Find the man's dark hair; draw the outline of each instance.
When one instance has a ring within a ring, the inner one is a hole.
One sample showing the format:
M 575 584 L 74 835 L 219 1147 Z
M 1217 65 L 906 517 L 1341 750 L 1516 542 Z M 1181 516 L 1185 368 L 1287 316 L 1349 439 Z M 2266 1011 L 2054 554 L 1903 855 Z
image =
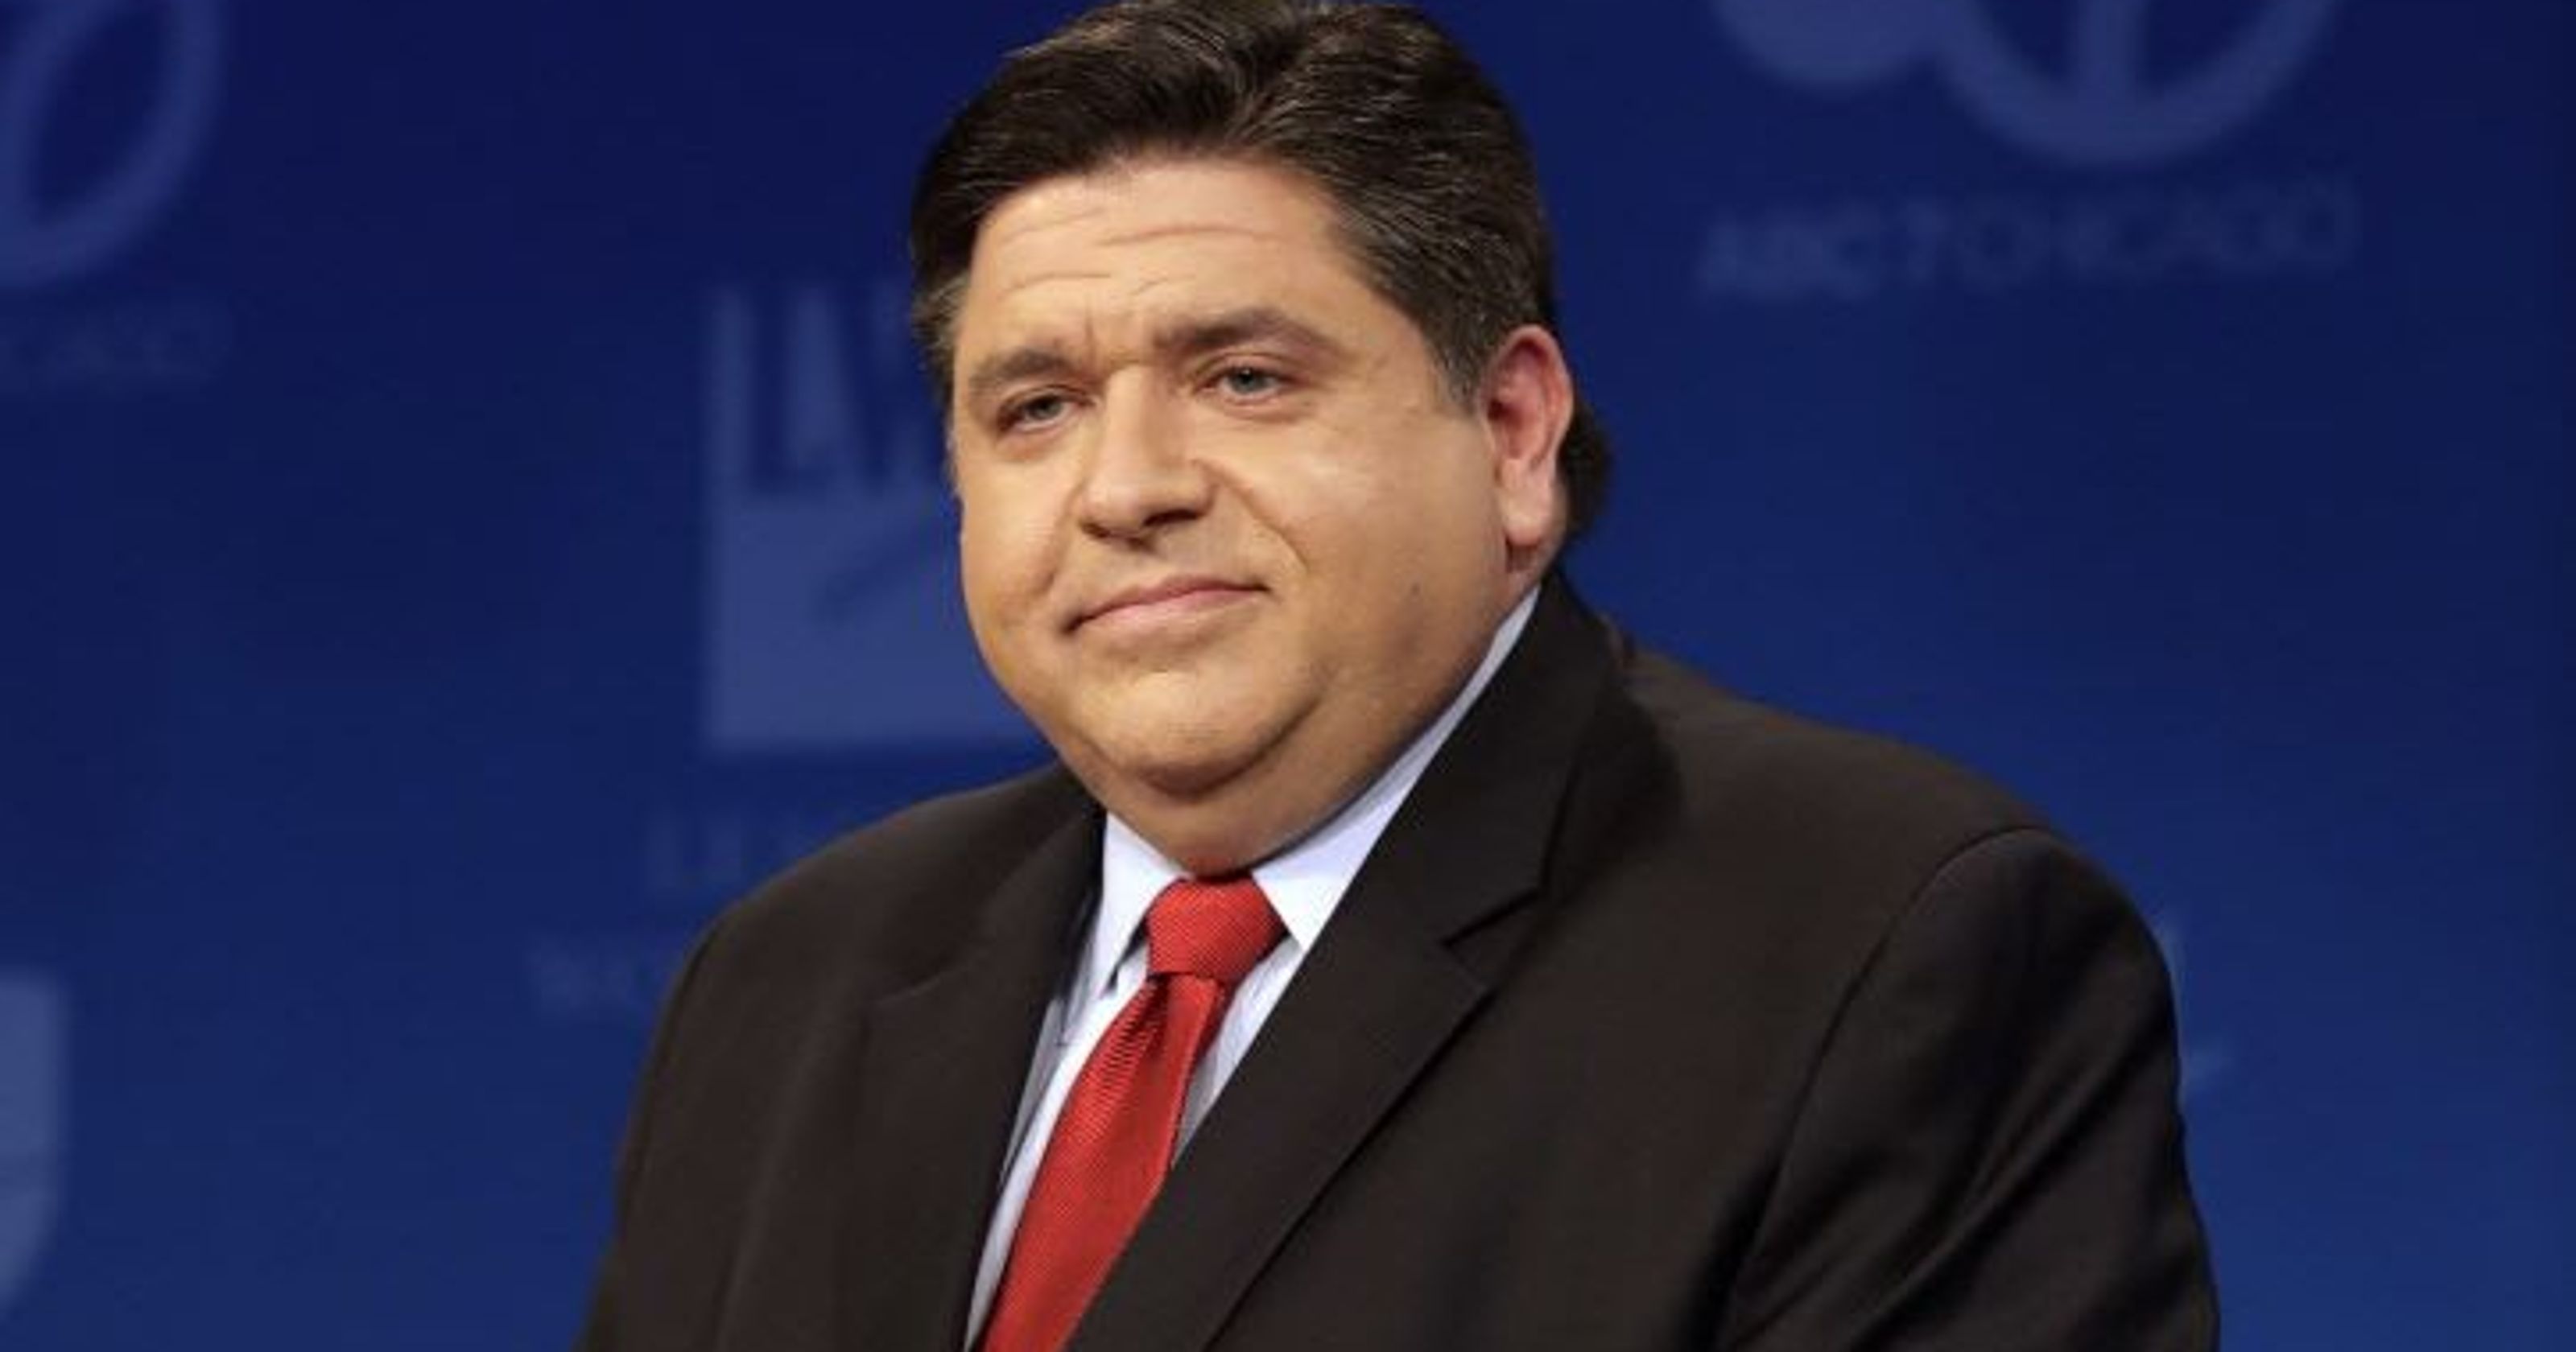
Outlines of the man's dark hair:
M 1336 206 L 1340 234 L 1367 281 L 1423 332 L 1453 402 L 1471 404 L 1502 338 L 1523 323 L 1555 327 L 1551 247 L 1528 145 L 1510 109 L 1465 52 L 1424 16 L 1408 8 L 1289 0 L 1123 0 L 1088 11 L 1042 42 L 1013 53 L 988 85 L 951 121 L 920 175 L 912 205 L 913 326 L 943 408 L 953 374 L 955 324 L 978 229 L 1001 200 L 1040 181 L 1160 156 L 1219 157 L 1286 168 L 1322 186 Z M 1605 488 L 1610 450 L 1589 409 L 1579 404 L 1559 455 L 1572 536 L 1591 520 Z

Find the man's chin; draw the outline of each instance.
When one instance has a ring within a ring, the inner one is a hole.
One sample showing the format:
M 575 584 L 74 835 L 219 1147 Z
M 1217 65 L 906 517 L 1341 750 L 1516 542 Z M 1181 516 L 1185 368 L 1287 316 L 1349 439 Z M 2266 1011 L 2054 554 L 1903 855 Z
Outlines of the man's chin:
M 1055 741 L 1066 763 L 1104 805 L 1134 826 L 1143 828 L 1146 818 L 1199 818 L 1224 813 L 1247 794 L 1257 794 L 1262 771 L 1274 751 L 1276 739 L 1262 736 L 1249 722 L 1205 725 L 1181 736 L 1170 723 L 1158 729 L 1138 728 L 1134 737 L 1108 731 L 1090 738 Z
M 1252 748 L 1242 746 L 1193 743 L 1189 744 L 1095 748 L 1089 766 L 1075 760 L 1075 771 L 1105 799 L 1145 799 L 1175 807 L 1216 797 L 1245 777 L 1259 757 Z

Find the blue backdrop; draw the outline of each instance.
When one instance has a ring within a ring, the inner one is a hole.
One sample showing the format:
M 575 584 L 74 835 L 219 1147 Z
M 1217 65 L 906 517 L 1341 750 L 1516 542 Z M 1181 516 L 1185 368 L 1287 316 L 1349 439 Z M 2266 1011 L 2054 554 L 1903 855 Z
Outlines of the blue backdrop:
M 606 1214 L 612 1146 L 660 984 L 679 945 L 726 897 L 836 828 L 1039 754 L 976 670 L 957 618 L 935 433 L 902 339 L 900 217 L 918 154 L 1003 48 L 1049 27 L 1060 5 L 328 3 L 318 0 L 0 0 L 0 1068 L 0 1348 L 546 1349 L 571 1337 Z M 2091 0 L 2039 7 L 1994 0 L 1461 0 L 1436 6 L 1523 106 L 1561 228 L 1571 350 L 1626 456 L 1610 513 L 1573 567 L 1594 601 L 1741 690 L 1943 748 L 2038 798 L 2128 881 L 2176 959 L 2188 1049 L 2191 1147 L 2238 1349 L 2576 1347 L 2576 867 L 2576 569 L 2571 569 L 2570 8 L 2560 0 Z

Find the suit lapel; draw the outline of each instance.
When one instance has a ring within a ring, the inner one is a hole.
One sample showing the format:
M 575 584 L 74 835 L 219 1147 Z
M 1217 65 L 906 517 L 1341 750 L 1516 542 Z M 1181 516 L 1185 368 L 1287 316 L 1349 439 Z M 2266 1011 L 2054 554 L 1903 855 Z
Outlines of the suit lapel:
M 1375 849 L 1227 1088 L 1179 1160 L 1069 1345 L 1069 1352 L 1167 1352 L 1205 1347 L 1298 1220 L 1488 994 L 1505 954 L 1461 952 L 1452 941 L 1539 891 L 1558 805 L 1609 671 L 1604 639 L 1588 613 L 1552 581 L 1517 649 L 1439 754 Z
M 1074 810 L 992 897 L 985 925 L 962 958 L 928 980 L 884 997 L 872 1009 L 860 1076 L 867 1096 L 851 1148 L 855 1176 L 842 1229 L 843 1327 L 849 1346 L 943 1349 L 961 1346 L 972 1280 L 1045 1011 L 1062 975 L 1070 935 L 1097 880 L 1098 813 Z

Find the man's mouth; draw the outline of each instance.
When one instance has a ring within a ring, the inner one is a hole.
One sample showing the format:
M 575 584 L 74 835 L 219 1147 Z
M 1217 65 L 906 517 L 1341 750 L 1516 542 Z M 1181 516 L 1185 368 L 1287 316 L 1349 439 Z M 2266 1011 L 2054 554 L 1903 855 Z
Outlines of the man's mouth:
M 1120 627 L 1182 620 L 1238 601 L 1260 590 L 1252 585 L 1199 575 L 1180 575 L 1122 588 L 1080 610 L 1072 627 L 1078 629 L 1098 624 Z

